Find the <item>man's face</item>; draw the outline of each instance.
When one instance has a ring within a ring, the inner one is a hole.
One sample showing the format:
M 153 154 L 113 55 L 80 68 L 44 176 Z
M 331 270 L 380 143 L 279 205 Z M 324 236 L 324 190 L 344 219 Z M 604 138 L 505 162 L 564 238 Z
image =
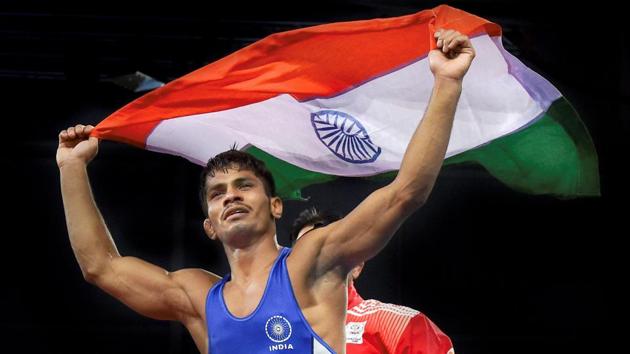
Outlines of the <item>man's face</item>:
M 257 235 L 265 234 L 269 229 L 275 227 L 275 218 L 280 218 L 282 211 L 282 203 L 278 197 L 269 198 L 266 193 L 263 182 L 252 171 L 246 170 L 228 169 L 227 173 L 220 171 L 216 171 L 214 177 L 209 176 L 206 182 L 206 200 L 208 208 L 207 218 L 204 222 L 204 229 L 210 238 L 217 239 L 236 247 L 247 245 Z

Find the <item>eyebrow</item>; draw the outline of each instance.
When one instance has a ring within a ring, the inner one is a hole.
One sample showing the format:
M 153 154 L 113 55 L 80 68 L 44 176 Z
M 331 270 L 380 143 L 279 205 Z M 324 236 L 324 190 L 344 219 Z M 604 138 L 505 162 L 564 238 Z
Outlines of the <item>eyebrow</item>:
M 240 177 L 230 182 L 236 185 L 241 184 L 245 182 L 252 181 L 253 183 L 253 179 L 249 177 Z M 218 189 L 227 185 L 227 183 L 218 183 L 216 184 L 212 184 L 207 188 L 207 192 L 214 191 L 212 190 Z

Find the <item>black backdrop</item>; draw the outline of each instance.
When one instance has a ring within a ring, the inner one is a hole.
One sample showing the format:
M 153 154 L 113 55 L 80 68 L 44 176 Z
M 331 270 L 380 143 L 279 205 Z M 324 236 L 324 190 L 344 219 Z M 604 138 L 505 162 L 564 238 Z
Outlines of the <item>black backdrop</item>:
M 507 48 L 555 84 L 575 106 L 591 133 L 600 158 L 602 197 L 568 200 L 526 195 L 509 190 L 476 167 L 451 166 L 443 170 L 428 204 L 407 221 L 387 248 L 369 264 L 356 285 L 364 297 L 415 307 L 429 316 L 452 338 L 458 353 L 602 353 L 623 347 L 623 337 L 617 337 L 618 290 L 625 280 L 622 241 L 628 210 L 624 203 L 628 194 L 623 168 L 626 160 L 629 104 L 627 15 L 611 4 L 557 4 L 547 1 L 457 1 L 450 4 L 500 23 L 504 28 Z M 327 22 L 403 15 L 434 6 L 434 1 L 342 1 L 274 3 L 133 2 L 84 3 L 20 1 L 0 4 L 0 80 L 5 127 L 3 145 L 5 186 L 3 216 L 0 353 L 195 353 L 194 344 L 180 324 L 144 319 L 83 280 L 67 239 L 54 156 L 58 131 L 79 122 L 94 124 L 138 95 L 101 80 L 139 70 L 166 82 L 274 32 Z M 122 254 L 140 257 L 171 270 L 187 267 L 202 267 L 222 274 L 228 269 L 221 249 L 202 234 L 202 214 L 195 198 L 200 168 L 178 157 L 152 153 L 116 143 L 102 142 L 100 153 L 89 169 L 95 196 Z M 309 202 L 287 201 L 285 215 L 278 225 L 280 242 L 286 244 L 289 225 L 300 210 L 312 205 L 347 212 L 380 184 L 363 180 L 341 179 L 333 183 L 307 188 L 303 194 L 311 197 Z

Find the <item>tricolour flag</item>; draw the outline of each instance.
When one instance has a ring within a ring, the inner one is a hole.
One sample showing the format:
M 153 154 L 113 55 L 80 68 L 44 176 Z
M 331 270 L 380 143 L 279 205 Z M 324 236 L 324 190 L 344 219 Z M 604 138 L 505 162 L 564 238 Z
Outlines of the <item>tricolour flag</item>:
M 433 83 L 427 53 L 435 47 L 433 33 L 440 28 L 455 29 L 471 37 L 477 55 L 465 78 L 445 163 L 478 162 L 491 174 L 514 189 L 530 193 L 567 197 L 600 195 L 597 156 L 588 132 L 571 106 L 556 88 L 504 49 L 499 25 L 446 5 L 432 9 L 401 17 L 320 25 L 271 35 L 222 59 L 205 66 L 131 102 L 98 124 L 92 136 L 129 143 L 149 150 L 177 155 L 202 165 L 211 157 L 235 144 L 265 161 L 277 180 L 279 195 L 299 199 L 301 187 L 341 176 L 371 176 L 398 170 L 407 145 L 427 106 Z

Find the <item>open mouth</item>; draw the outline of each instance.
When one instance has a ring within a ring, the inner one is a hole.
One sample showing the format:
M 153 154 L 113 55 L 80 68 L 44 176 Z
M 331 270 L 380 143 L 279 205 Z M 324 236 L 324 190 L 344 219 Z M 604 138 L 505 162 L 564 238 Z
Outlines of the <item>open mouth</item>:
M 227 220 L 231 218 L 231 217 L 235 217 L 239 215 L 242 215 L 248 213 L 248 211 L 246 208 L 242 207 L 236 207 L 228 210 L 225 213 L 224 219 Z

